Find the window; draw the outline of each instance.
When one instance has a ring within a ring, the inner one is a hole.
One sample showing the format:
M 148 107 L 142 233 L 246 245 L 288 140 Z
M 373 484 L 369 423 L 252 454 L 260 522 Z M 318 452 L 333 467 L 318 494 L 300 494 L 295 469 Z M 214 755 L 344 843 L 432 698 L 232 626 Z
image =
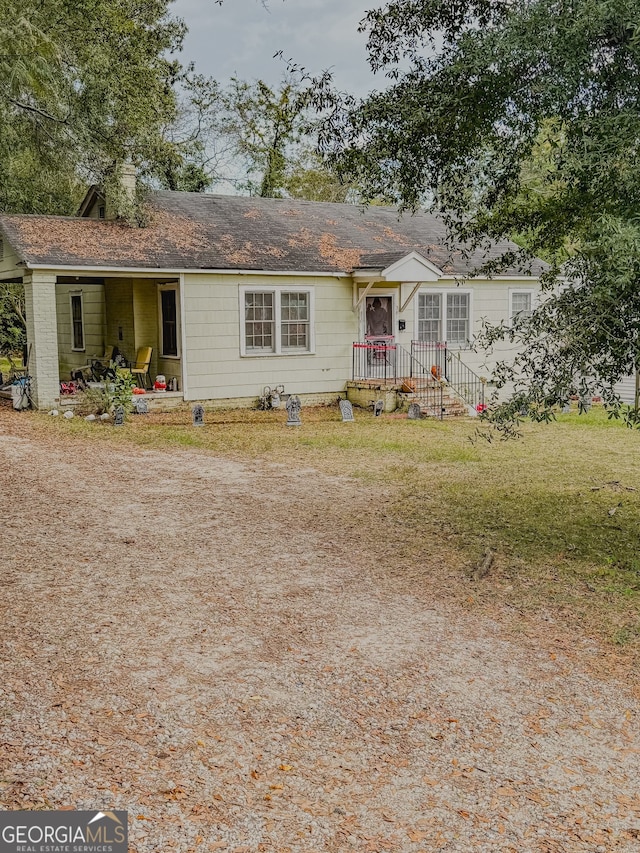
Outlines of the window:
M 442 340 L 441 325 L 441 294 L 437 293 L 419 293 L 418 312 L 418 340 L 428 342 L 437 342 Z
M 469 341 L 469 303 L 470 301 L 468 293 L 452 293 L 447 295 L 446 339 L 448 343 L 463 346 Z
M 311 289 L 290 290 L 282 288 L 275 288 L 267 290 L 252 290 L 241 287 L 241 305 L 243 313 L 243 322 L 241 326 L 241 355 L 255 355 L 309 353 L 313 351 L 313 329 L 312 325 L 313 303 L 313 293 Z
M 309 350 L 309 292 L 282 292 L 280 303 L 281 325 L 281 342 L 282 350 L 293 349 Z
M 85 349 L 84 338 L 84 331 L 83 308 L 82 294 L 70 294 L 71 312 L 72 338 L 72 350 L 77 351 L 82 351 Z
M 255 353 L 262 352 L 274 352 L 275 336 L 274 293 L 248 292 L 245 296 L 245 337 L 246 349 Z
M 512 320 L 516 318 L 524 319 L 532 315 L 533 297 L 532 291 L 511 291 L 510 294 L 511 303 L 510 308 L 510 316 Z
M 172 284 L 160 287 L 160 320 L 161 342 L 161 355 L 165 357 L 176 357 L 180 356 L 178 339 L 179 317 L 178 294 L 177 285 Z
M 454 346 L 467 346 L 471 336 L 471 292 L 461 292 L 457 291 L 451 292 L 423 292 L 418 294 L 417 325 L 416 331 L 418 340 L 432 343 L 445 342 Z
M 98 218 L 101 219 L 105 219 L 105 210 L 106 210 L 104 205 L 100 205 L 98 209 Z

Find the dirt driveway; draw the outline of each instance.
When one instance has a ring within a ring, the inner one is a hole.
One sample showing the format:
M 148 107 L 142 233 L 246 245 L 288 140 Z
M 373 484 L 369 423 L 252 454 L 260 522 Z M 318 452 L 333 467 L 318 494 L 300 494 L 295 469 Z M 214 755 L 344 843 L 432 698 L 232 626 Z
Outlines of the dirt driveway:
M 161 452 L 46 437 L 28 420 L 0 411 L 0 491 L 5 519 L 1 540 L 0 800 L 5 808 L 112 807 L 129 810 L 131 851 L 408 851 L 628 851 L 640 849 L 640 706 L 622 684 L 599 682 L 578 668 L 574 657 L 506 638 L 499 625 L 462 613 L 451 603 L 415 594 L 409 583 L 381 581 L 385 552 L 356 536 L 371 499 L 361 483 L 263 463 L 244 464 L 191 450 Z

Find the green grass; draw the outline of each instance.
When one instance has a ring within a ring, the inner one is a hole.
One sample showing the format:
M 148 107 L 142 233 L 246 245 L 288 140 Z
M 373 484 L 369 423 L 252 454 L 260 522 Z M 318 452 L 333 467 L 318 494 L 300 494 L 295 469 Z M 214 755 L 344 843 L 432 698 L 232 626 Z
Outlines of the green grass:
M 469 582 L 464 577 L 490 548 L 496 555 L 491 575 L 473 594 L 493 607 L 504 603 L 530 614 L 555 608 L 575 623 L 618 645 L 640 648 L 640 436 L 596 408 L 586 415 L 569 414 L 548 425 L 525 424 L 520 441 L 472 442 L 476 423 L 468 420 L 414 422 L 391 416 L 379 418 L 357 410 L 355 424 L 342 424 L 336 408 L 303 409 L 301 428 L 286 428 L 286 413 L 249 411 L 207 412 L 205 428 L 193 429 L 188 409 L 161 416 L 133 417 L 122 430 L 77 419 L 70 422 L 39 419 L 44 428 L 76 436 L 159 449 L 193 448 L 244 460 L 257 458 L 354 478 L 373 493 L 382 486 L 389 494 L 383 533 L 400 564 L 419 565 L 425 554 L 440 555 L 444 585 L 448 571 L 464 596 Z M 361 519 L 362 529 L 380 530 L 373 501 L 370 518 Z

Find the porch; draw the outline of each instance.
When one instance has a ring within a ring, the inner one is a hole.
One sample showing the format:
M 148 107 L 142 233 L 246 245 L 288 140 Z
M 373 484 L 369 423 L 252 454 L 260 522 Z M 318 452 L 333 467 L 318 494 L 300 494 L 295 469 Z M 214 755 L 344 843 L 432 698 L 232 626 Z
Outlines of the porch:
M 25 294 L 27 307 L 28 368 L 32 381 L 33 402 L 38 409 L 64 403 L 60 382 L 70 382 L 73 372 L 82 371 L 88 375 L 91 362 L 108 362 L 109 354 L 116 352 L 126 364 L 133 365 L 142 348 L 150 348 L 151 352 L 146 383 L 148 388 L 159 373 L 163 375 L 182 401 L 184 386 L 180 305 L 180 282 L 175 279 L 164 279 L 149 275 L 126 276 L 62 275 L 34 272 L 24 277 Z
M 347 384 L 347 397 L 355 404 L 367 406 L 374 393 L 383 400 L 385 411 L 391 411 L 401 403 L 414 401 L 419 402 L 424 413 L 439 416 L 446 414 L 477 414 L 486 408 L 486 379 L 475 374 L 462 360 L 458 351 L 451 351 L 444 342 L 411 341 L 410 350 L 396 342 L 392 336 L 382 336 L 353 342 L 351 379 Z

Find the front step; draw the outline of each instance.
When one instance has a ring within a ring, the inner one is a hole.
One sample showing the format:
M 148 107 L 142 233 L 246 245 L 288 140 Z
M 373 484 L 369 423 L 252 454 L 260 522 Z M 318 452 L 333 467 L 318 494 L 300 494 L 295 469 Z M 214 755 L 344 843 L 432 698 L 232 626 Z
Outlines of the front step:
M 456 395 L 452 392 L 448 386 L 444 384 L 441 401 L 438 385 L 434 383 L 413 393 L 401 395 L 407 403 L 416 402 L 420 405 L 422 417 L 462 417 L 470 415 L 469 407 Z
M 432 405 L 432 403 L 420 400 L 416 400 L 420 405 L 421 413 L 423 417 L 433 417 L 437 418 L 444 417 L 464 417 L 469 415 L 468 407 L 456 398 L 448 398 L 443 398 L 442 407 Z

